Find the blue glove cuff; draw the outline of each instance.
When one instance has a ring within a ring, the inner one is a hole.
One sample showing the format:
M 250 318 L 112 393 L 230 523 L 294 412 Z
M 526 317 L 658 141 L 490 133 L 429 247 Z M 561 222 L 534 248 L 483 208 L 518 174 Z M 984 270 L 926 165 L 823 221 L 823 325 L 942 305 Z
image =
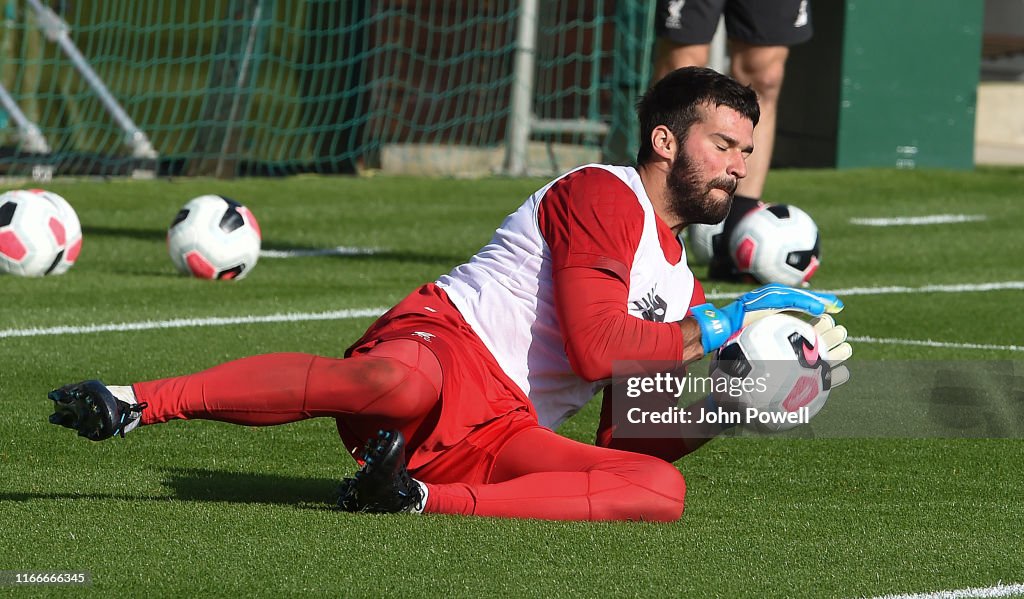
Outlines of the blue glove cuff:
M 723 345 L 733 333 L 729 315 L 709 303 L 691 307 L 691 314 L 697 322 L 701 330 L 701 342 L 705 355 Z

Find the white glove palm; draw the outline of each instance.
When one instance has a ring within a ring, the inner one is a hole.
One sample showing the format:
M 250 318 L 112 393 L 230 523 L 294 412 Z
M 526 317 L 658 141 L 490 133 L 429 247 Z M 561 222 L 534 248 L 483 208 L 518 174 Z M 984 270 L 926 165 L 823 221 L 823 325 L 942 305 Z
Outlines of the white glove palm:
M 832 372 L 832 389 L 849 381 L 850 373 L 845 363 L 852 355 L 852 346 L 847 341 L 847 329 L 841 325 L 837 325 L 831 315 L 825 314 L 810 321 L 816 332 L 827 350 L 828 362 Z

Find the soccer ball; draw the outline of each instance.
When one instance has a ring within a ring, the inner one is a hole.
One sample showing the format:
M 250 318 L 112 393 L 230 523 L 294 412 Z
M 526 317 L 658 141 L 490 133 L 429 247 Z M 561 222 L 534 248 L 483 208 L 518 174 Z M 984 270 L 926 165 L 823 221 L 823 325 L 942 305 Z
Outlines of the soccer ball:
M 738 269 L 749 274 L 762 283 L 779 283 L 791 286 L 799 286 L 808 282 L 820 265 L 820 242 L 817 226 L 807 213 L 793 205 L 773 204 L 748 212 L 738 223 L 729 240 L 730 253 Z
M 727 389 L 728 401 L 735 402 L 746 425 L 762 432 L 778 432 L 790 429 L 807 421 L 820 411 L 828 399 L 832 385 L 831 369 L 828 363 L 828 350 L 811 324 L 793 316 L 777 313 L 758 320 L 744 328 L 742 332 L 719 349 L 712 359 L 710 369 L 715 390 Z
M 257 221 L 249 209 L 234 200 L 218 195 L 203 195 L 190 200 L 176 215 L 168 230 L 167 245 L 171 259 L 180 272 L 204 279 L 241 279 L 247 276 L 257 263 L 261 244 L 261 232 Z
M 716 224 L 705 224 L 697 223 L 689 225 L 686 230 L 690 241 L 691 255 L 694 259 L 694 263 L 701 265 L 708 264 L 711 260 L 714 254 L 714 246 L 715 238 L 723 232 L 724 226 L 724 220 Z
M 66 231 L 57 208 L 50 202 L 40 200 L 35 193 L 19 190 L 0 194 L 0 271 L 21 276 L 38 277 L 52 273 L 58 266 L 65 251 Z
M 58 275 L 67 272 L 75 263 L 80 255 L 83 238 L 80 221 L 74 209 L 66 199 L 54 192 L 40 189 L 30 189 L 28 191 L 48 201 L 57 209 L 59 217 L 65 228 L 66 248 L 62 257 L 50 274 Z

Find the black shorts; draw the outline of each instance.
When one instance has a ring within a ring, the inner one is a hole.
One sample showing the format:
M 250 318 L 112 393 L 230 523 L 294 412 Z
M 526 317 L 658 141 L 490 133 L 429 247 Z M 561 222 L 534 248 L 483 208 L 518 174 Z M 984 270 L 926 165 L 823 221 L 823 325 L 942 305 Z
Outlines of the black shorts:
M 791 46 L 810 40 L 812 33 L 809 0 L 658 0 L 655 19 L 655 31 L 658 36 L 679 45 L 701 45 L 710 43 L 717 27 L 720 16 L 724 13 L 728 38 L 759 46 Z

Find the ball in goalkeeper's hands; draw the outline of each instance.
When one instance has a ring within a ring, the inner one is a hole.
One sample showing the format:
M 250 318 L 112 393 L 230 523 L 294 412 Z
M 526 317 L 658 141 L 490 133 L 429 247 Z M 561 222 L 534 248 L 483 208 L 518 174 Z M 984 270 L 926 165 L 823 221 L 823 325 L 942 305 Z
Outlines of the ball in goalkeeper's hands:
M 807 422 L 823 408 L 833 388 L 847 381 L 850 375 L 843 362 L 853 353 L 846 339 L 845 327 L 836 326 L 831 316 L 825 315 L 810 323 L 786 313 L 777 313 L 759 320 L 749 325 L 717 351 L 712 358 L 711 371 L 718 403 L 739 412 L 744 426 L 763 432 L 781 432 Z

